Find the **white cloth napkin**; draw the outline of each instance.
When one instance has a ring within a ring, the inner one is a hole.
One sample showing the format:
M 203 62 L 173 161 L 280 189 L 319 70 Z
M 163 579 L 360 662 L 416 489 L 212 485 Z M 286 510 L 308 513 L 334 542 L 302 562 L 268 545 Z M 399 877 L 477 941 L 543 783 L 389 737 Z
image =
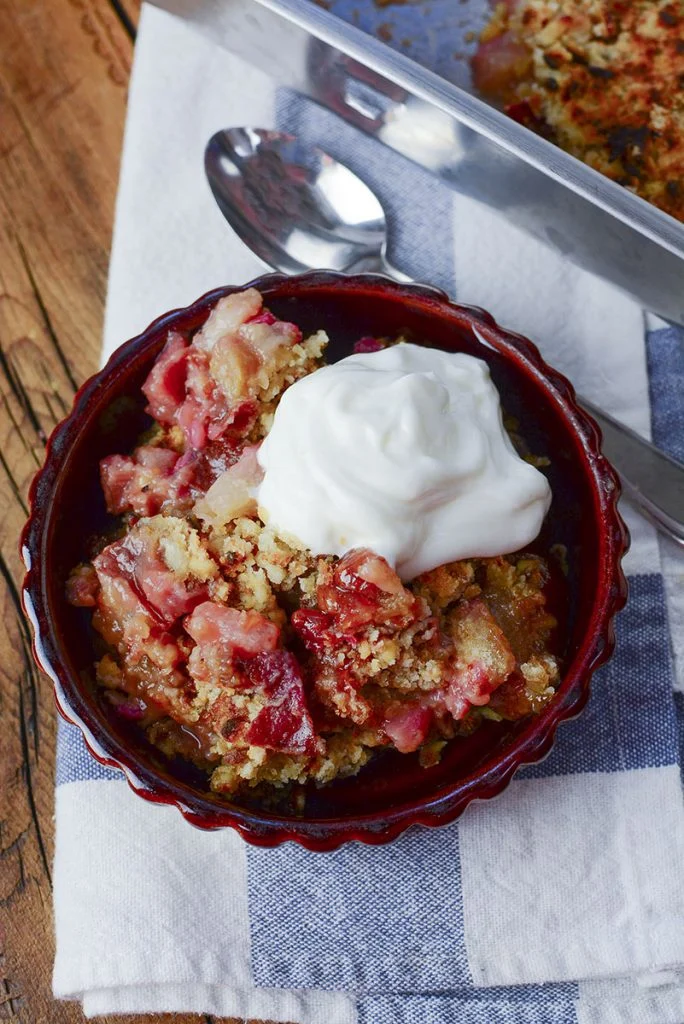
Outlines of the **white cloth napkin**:
M 57 947 L 53 989 L 57 997 L 82 1000 L 86 1015 L 186 1011 L 316 1024 L 380 1024 L 405 1021 L 548 1024 L 677 1024 L 684 1021 L 684 886 L 684 818 L 671 707 L 641 706 L 639 644 L 653 624 L 655 673 L 667 690 L 674 682 L 660 604 L 652 598 L 663 570 L 656 537 L 650 527 L 625 507 L 634 543 L 624 565 L 643 604 L 631 627 L 636 660 L 619 661 L 621 678 L 609 677 L 606 709 L 560 731 L 576 738 L 595 728 L 596 747 L 613 753 L 611 762 L 573 765 L 572 743 L 566 740 L 554 765 L 519 775 L 501 800 L 471 808 L 457 826 L 439 833 L 415 832 L 386 850 L 351 848 L 334 855 L 310 855 L 289 845 L 276 851 L 254 851 L 231 832 L 201 833 L 185 823 L 175 809 L 150 806 L 132 794 L 118 774 L 91 764 L 73 728 L 61 727 L 56 803 L 55 912 Z M 105 355 L 162 312 L 188 303 L 213 286 L 249 280 L 264 268 L 234 237 L 221 218 L 202 175 L 203 146 L 214 130 L 234 124 L 273 126 L 292 115 L 287 105 L 277 110 L 265 78 L 173 15 L 144 5 L 136 51 L 115 228 L 105 329 Z M 406 270 L 426 276 L 443 260 L 459 298 L 488 308 L 504 325 L 530 336 L 585 394 L 645 435 L 650 433 L 649 394 L 642 311 L 626 296 L 557 258 L 491 213 L 449 192 L 454 231 L 451 252 L 430 252 L 426 270 L 417 251 L 399 245 Z M 454 915 L 440 931 L 447 949 L 452 930 L 460 944 L 432 987 L 419 981 L 430 946 L 412 951 L 404 987 L 383 961 L 406 940 L 400 916 L 450 879 L 453 873 Z M 416 888 L 397 909 L 380 903 L 375 931 L 368 931 L 367 907 L 386 881 L 379 874 L 388 867 Z M 682 652 L 681 558 L 668 548 L 664 565 L 675 651 Z M 308 110 L 294 128 L 325 133 L 328 149 L 349 131 Z M 611 740 L 606 714 L 618 710 L 622 687 L 637 719 L 631 733 L 621 724 Z M 325 945 L 352 950 L 337 961 Z M 639 715 L 650 740 L 641 745 Z M 334 889 L 344 871 L 344 897 Z M 344 960 L 356 977 L 337 970 Z

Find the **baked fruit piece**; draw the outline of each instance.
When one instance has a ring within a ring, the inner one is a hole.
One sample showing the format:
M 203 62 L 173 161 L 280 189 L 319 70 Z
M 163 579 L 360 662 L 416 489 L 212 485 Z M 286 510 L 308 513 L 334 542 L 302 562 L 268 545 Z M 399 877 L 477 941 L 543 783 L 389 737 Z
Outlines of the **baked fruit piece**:
M 509 115 L 676 218 L 684 221 L 684 3 L 680 0 L 507 0 L 497 3 L 472 62 L 474 85 L 484 96 L 502 107 Z
M 131 455 L 109 455 L 100 465 L 107 509 L 122 519 L 116 537 L 99 538 L 92 561 L 74 568 L 66 587 L 70 603 L 93 611 L 93 624 L 107 649 L 95 667 L 102 699 L 168 756 L 187 759 L 208 773 L 212 790 L 229 798 L 257 788 L 258 797 L 291 783 L 324 783 L 357 772 L 379 747 L 418 753 L 421 764 L 434 764 L 447 740 L 470 733 L 484 717 L 515 719 L 538 711 L 553 695 L 559 667 L 549 645 L 555 623 L 546 606 L 547 564 L 535 555 L 470 560 L 443 565 L 405 584 L 385 560 L 369 549 L 355 549 L 340 557 L 317 557 L 261 520 L 254 495 L 262 473 L 256 456 L 281 395 L 291 383 L 320 366 L 327 338 L 320 331 L 304 339 L 296 326 L 276 319 L 253 289 L 220 300 L 202 329 L 189 338 L 172 331 L 143 388 L 155 424 Z

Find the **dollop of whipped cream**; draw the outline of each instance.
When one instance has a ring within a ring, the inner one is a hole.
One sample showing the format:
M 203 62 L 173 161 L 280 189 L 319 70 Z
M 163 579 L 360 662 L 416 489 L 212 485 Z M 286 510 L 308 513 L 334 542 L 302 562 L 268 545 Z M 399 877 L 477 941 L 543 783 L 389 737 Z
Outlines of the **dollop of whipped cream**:
M 461 559 L 499 555 L 523 548 L 537 536 L 551 501 L 551 489 L 544 475 L 517 455 L 503 425 L 499 396 L 484 362 L 474 357 L 401 342 L 378 352 L 354 355 L 316 371 L 291 385 L 280 400 L 271 429 L 256 456 L 265 474 L 256 495 L 262 517 L 278 531 L 291 536 L 315 554 L 342 555 L 351 548 L 366 547 L 383 556 L 405 581 L 442 564 Z

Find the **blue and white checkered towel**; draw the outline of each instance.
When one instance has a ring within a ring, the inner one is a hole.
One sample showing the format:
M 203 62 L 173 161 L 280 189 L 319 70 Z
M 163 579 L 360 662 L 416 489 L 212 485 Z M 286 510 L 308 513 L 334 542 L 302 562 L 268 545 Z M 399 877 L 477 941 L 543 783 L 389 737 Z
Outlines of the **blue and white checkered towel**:
M 175 809 L 152 807 L 133 795 L 119 775 L 90 760 L 74 727 L 60 726 L 56 806 L 55 909 L 57 944 L 54 985 L 56 996 L 82 1000 L 86 1014 L 186 1011 L 317 1024 L 682 1024 L 684 1020 L 684 827 L 675 690 L 683 684 L 683 559 L 626 508 L 634 542 L 626 563 L 631 585 L 629 604 L 619 620 L 617 655 L 596 679 L 590 704 L 581 719 L 562 728 L 550 758 L 520 772 L 500 800 L 471 807 L 458 824 L 440 830 L 414 830 L 384 849 L 351 845 L 331 854 L 311 854 L 291 844 L 270 851 L 248 847 L 232 832 L 200 833 L 185 823 Z M 201 176 L 205 140 L 221 126 L 248 123 L 291 129 L 342 158 L 378 190 L 389 212 L 395 265 L 492 311 L 504 325 L 530 335 L 586 395 L 684 459 L 684 333 L 667 327 L 644 332 L 643 314 L 631 300 L 550 254 L 509 226 L 437 184 L 421 171 L 307 103 L 272 91 L 267 80 L 168 14 L 144 8 L 134 71 L 111 270 L 105 349 L 140 330 L 160 311 L 185 303 L 216 284 L 247 280 L 262 269 L 224 226 Z

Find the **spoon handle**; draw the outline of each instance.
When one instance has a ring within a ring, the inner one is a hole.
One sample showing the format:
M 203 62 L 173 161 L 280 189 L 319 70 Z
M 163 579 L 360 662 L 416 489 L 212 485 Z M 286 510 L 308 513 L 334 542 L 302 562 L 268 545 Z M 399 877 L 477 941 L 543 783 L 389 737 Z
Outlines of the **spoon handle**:
M 400 283 L 409 284 L 415 284 L 415 279 L 407 275 L 391 264 L 383 252 L 381 260 L 380 272 Z
M 671 536 L 678 543 L 684 546 L 684 465 L 670 457 L 630 429 L 617 421 L 585 399 L 580 397 L 580 403 L 599 424 L 603 437 L 602 451 L 620 474 L 625 494 L 655 526 Z
M 579 403 L 598 423 L 603 436 L 602 450 L 620 475 L 625 495 L 657 528 L 684 546 L 684 465 L 666 454 L 636 433 L 579 395 Z M 383 273 L 403 283 L 412 283 L 412 279 L 390 265 L 383 256 Z

